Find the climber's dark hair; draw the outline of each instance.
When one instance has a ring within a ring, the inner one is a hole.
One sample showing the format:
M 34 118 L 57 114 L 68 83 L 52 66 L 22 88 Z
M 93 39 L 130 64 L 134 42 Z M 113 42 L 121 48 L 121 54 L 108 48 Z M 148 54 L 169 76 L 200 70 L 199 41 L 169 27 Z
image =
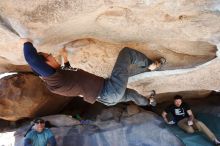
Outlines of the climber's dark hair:
M 180 95 L 175 95 L 174 98 L 174 100 L 181 99 L 182 101 L 182 96 Z

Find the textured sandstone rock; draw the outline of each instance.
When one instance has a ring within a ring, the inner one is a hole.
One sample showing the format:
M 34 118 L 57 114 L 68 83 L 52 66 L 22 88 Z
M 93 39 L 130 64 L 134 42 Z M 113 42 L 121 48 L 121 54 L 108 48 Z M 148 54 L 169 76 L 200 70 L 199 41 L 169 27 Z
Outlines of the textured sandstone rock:
M 29 69 L 19 65 L 26 65 L 22 52 L 22 47 L 17 44 L 19 36 L 33 38 L 34 44 L 39 51 L 50 52 L 57 56 L 59 50 L 63 45 L 67 46 L 70 61 L 73 66 L 81 68 L 100 76 L 108 77 L 110 74 L 119 51 L 126 46 L 134 48 L 144 53 L 150 58 L 154 60 L 162 56 L 167 58 L 167 63 L 161 70 L 170 70 L 168 71 L 147 73 L 136 76 L 130 79 L 129 87 L 137 89 L 140 93 L 145 94 L 150 90 L 154 89 L 158 93 L 165 93 L 185 91 L 215 90 L 219 90 L 220 86 L 219 77 L 219 59 L 220 29 L 219 25 L 220 19 L 220 5 L 219 0 L 195 0 L 191 1 L 183 0 L 179 1 L 173 0 L 129 0 L 125 1 L 119 0 L 93 0 L 87 1 L 79 0 L 75 1 L 69 0 L 40 0 L 36 1 L 18 0 L 0 0 L 0 46 L 1 50 L 0 57 L 0 72 L 28 70 Z
M 56 115 L 57 118 L 55 119 L 56 123 L 62 123 L 57 127 L 52 129 L 59 145 L 85 145 L 89 144 L 98 143 L 97 145 L 104 145 L 109 142 L 109 145 L 120 145 L 122 142 L 124 146 L 125 145 L 133 144 L 132 142 L 151 145 L 174 145 L 176 146 L 181 145 L 180 141 L 169 131 L 171 130 L 164 129 L 164 123 L 162 119 L 156 115 L 150 112 L 142 111 L 142 112 L 132 116 L 129 116 L 125 114 L 121 115 L 115 115 L 121 117 L 120 121 L 116 121 L 113 117 L 107 120 L 105 119 L 99 119 L 95 122 L 92 122 L 88 125 L 78 125 L 72 126 L 68 125 L 70 119 L 65 115 Z M 210 98 L 196 99 L 185 99 L 186 102 L 190 103 L 190 104 L 195 115 L 199 112 L 207 113 L 215 115 L 219 117 L 220 106 L 219 105 L 219 94 L 217 94 L 209 97 Z M 2 134 L 0 134 L 0 145 L 10 145 L 23 146 L 23 136 L 30 125 L 25 125 L 17 130 Z M 102 111 L 99 117 L 104 114 L 113 115 L 116 111 L 121 112 L 121 108 L 114 108 Z M 172 101 L 168 101 L 158 105 L 159 106 L 157 109 L 159 115 L 162 111 Z M 52 117 L 51 119 L 44 117 L 52 123 L 54 119 Z M 123 112 L 127 112 L 124 108 Z M 63 123 L 63 118 L 66 120 Z M 194 140 L 193 143 L 197 143 Z M 136 136 L 134 140 L 134 136 Z
M 58 114 L 60 115 L 55 115 L 45 116 L 41 118 L 45 120 L 45 121 L 49 121 L 52 125 L 59 127 L 71 126 L 80 124 L 80 121 L 77 120 L 72 118 L 70 115 L 64 115 Z
M 109 42 L 113 47 L 115 42 L 123 44 L 128 42 L 135 45 L 141 43 L 152 44 L 148 49 L 157 49 L 157 52 L 150 51 L 155 55 L 169 55 L 167 51 L 174 51 L 184 55 L 184 54 L 193 55 L 202 55 L 209 56 L 206 51 L 207 48 L 213 48 L 215 44 L 210 44 L 217 37 L 219 28 L 218 26 L 219 18 L 215 13 L 215 5 L 219 2 L 214 0 L 208 1 L 207 0 L 190 2 L 184 1 L 169 1 L 161 0 L 156 2 L 154 1 L 141 1 L 137 0 L 133 1 L 101 1 L 103 0 L 86 2 L 82 1 L 73 1 L 69 0 L 61 1 L 58 0 L 52 1 L 41 0 L 36 2 L 17 0 L 3 0 L 0 4 L 1 16 L 7 20 L 10 24 L 21 36 L 25 36 L 26 34 L 34 40 L 42 50 L 49 51 L 56 51 L 53 47 L 57 48 L 58 45 L 77 40 L 91 38 Z M 12 61 L 20 61 L 20 63 L 24 63 L 21 50 L 18 46 L 11 49 L 10 45 L 16 45 L 16 41 L 17 37 L 12 33 L 3 27 L 5 32 L 4 41 L 2 41 L 2 50 L 6 50 L 1 55 Z M 7 58 L 14 54 L 8 51 L 13 49 L 21 54 L 16 57 Z M 198 49 L 200 51 L 192 51 L 195 53 L 188 53 L 187 49 L 192 50 Z M 204 51 L 198 48 L 204 47 L 206 54 L 200 53 Z M 212 54 L 210 60 L 213 56 L 214 50 L 211 49 Z M 141 50 L 147 50 L 146 47 Z M 208 12 L 203 12 L 204 9 Z M 9 43 L 10 38 L 12 42 Z M 174 9 L 169 9 L 173 7 Z
M 53 114 L 57 112 L 63 108 L 71 99 L 70 97 L 64 97 L 53 94 L 48 91 L 45 86 L 43 82 L 37 77 L 31 74 L 19 74 L 17 75 L 13 75 L 5 77 L 0 80 L 0 118 L 3 119 L 13 121 L 23 118 L 28 117 L 33 117 L 43 115 Z
M 209 90 L 197 90 L 195 91 L 188 91 L 174 92 L 170 92 L 166 93 L 158 94 L 155 96 L 157 100 L 158 103 L 161 103 L 169 100 L 173 100 L 173 97 L 176 95 L 180 95 L 184 96 L 184 99 L 196 98 L 201 99 L 208 97 L 211 93 L 211 91 Z
M 167 59 L 167 63 L 162 70 L 173 69 L 194 68 L 207 62 L 214 59 L 217 55 L 217 46 L 220 40 L 219 27 L 220 18 L 219 11 L 219 0 L 202 0 L 188 1 L 184 0 L 180 1 L 170 0 L 172 1 L 162 0 L 157 1 L 151 0 L 129 0 L 127 1 L 113 0 L 84 1 L 80 0 L 76 1 L 66 0 L 41 0 L 37 1 L 9 0 L 2 0 L 0 3 L 0 14 L 1 18 L 0 27 L 0 37 L 3 38 L 0 42 L 1 53 L 0 56 L 3 61 L 0 61 L 0 66 L 1 72 L 9 70 L 16 70 L 19 68 L 5 67 L 8 64 L 25 65 L 26 63 L 23 58 L 21 46 L 17 45 L 18 36 L 14 33 L 15 31 L 22 37 L 29 37 L 34 40 L 35 46 L 41 51 L 52 52 L 55 56 L 62 45 L 66 45 L 68 49 L 70 61 L 74 67 L 79 67 L 88 71 L 107 78 L 110 74 L 118 53 L 125 45 L 136 49 L 144 53 L 153 60 L 163 56 Z M 219 84 L 211 84 L 219 73 L 215 72 L 207 73 L 211 66 L 219 67 L 213 64 L 218 63 L 218 58 L 197 70 L 193 70 L 191 73 L 183 71 L 180 76 L 175 70 L 170 72 L 174 75 L 164 77 L 164 73 L 158 74 L 157 80 L 150 78 L 155 78 L 154 74 L 150 74 L 141 84 L 146 85 L 147 90 L 156 89 L 160 93 L 179 91 L 207 89 L 212 90 L 219 88 Z M 177 87 L 172 90 L 172 85 L 176 83 L 177 76 L 180 81 L 184 81 L 184 86 Z M 135 81 L 135 85 L 131 84 L 131 86 L 138 89 L 141 93 L 145 94 L 145 89 L 140 88 Z M 203 83 L 198 77 L 201 73 L 206 75 L 202 76 L 209 81 Z M 207 84 L 202 87 L 195 87 L 195 83 L 201 84 Z M 166 84 L 166 88 L 161 84 L 162 80 Z M 198 76 L 192 81 L 193 76 Z
M 19 36 L 31 38 L 38 50 L 52 53 L 56 56 L 60 48 L 64 45 L 67 47 L 70 61 L 73 67 L 78 67 L 100 76 L 108 77 L 110 74 L 118 54 L 121 49 L 126 46 L 137 49 L 153 60 L 160 58 L 162 56 L 167 59 L 167 64 L 163 67 L 161 71 L 140 74 L 129 79 L 129 87 L 133 88 L 144 94 L 153 89 L 158 93 L 162 93 L 156 98 L 161 102 L 166 100 L 171 97 L 172 93 L 186 91 L 200 97 L 209 94 L 210 90 L 220 90 L 220 62 L 219 58 L 220 40 L 220 29 L 219 25 L 220 21 L 220 4 L 219 0 L 146 0 L 91 0 L 87 1 L 79 0 L 39 0 L 35 1 L 21 0 L 0 0 L 0 46 L 1 50 L 0 57 L 0 73 L 12 71 L 29 71 L 23 56 L 22 48 L 18 43 Z M 173 135 L 161 127 L 162 119 L 150 114 L 137 114 L 131 117 L 123 119 L 119 122 L 121 114 L 120 111 L 101 116 L 107 121 L 101 121 L 95 127 L 91 126 L 66 127 L 53 129 L 60 145 L 85 145 L 93 143 L 96 145 L 127 145 L 135 143 L 154 145 L 171 145 L 170 140 L 175 146 L 182 145 Z M 25 117 L 32 117 L 38 115 L 47 115 L 56 112 L 71 99 L 51 94 L 37 77 L 27 74 L 25 75 L 16 75 L 12 77 L 4 78 L 0 80 L 0 118 L 13 121 Z M 16 145 L 23 145 L 23 135 L 17 134 L 15 138 Z M 4 138 L 13 141 L 13 132 Z M 219 111 L 218 107 L 214 107 L 210 112 Z M 149 133 L 142 130 L 152 128 Z M 160 135 L 160 139 L 155 137 L 155 133 Z M 133 139 L 134 135 L 138 136 Z M 90 131 L 89 135 L 86 131 Z M 91 132 L 94 136 L 90 136 Z
M 219 77 L 220 71 L 219 67 L 220 61 L 219 59 L 214 59 L 214 60 L 204 65 L 199 66 L 191 69 L 183 69 L 171 71 L 172 70 L 158 72 L 144 73 L 137 76 L 135 76 L 130 79 L 130 83 L 131 87 L 138 87 L 137 90 L 139 90 L 141 93 L 150 89 L 154 89 L 158 92 L 156 93 L 173 92 L 187 91 L 210 90 L 219 90 L 220 86 L 220 75 Z
M 127 111 L 128 115 L 134 115 L 140 112 L 140 108 L 136 105 L 132 104 L 128 106 L 127 107 Z

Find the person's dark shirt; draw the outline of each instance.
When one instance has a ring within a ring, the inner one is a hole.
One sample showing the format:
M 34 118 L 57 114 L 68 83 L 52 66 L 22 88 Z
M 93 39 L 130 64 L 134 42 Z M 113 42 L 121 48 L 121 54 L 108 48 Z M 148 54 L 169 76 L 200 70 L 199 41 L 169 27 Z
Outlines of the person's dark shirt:
M 187 110 L 190 110 L 190 108 L 188 104 L 183 102 L 180 107 L 177 107 L 173 104 L 167 107 L 165 110 L 166 113 L 171 113 L 174 119 L 174 120 L 176 123 L 183 119 L 190 116 L 188 115 Z
M 36 49 L 30 42 L 26 42 L 25 44 L 24 42 L 24 56 L 27 62 L 30 66 L 41 78 L 45 82 L 48 89 L 52 92 L 63 96 L 74 97 L 78 96 L 83 97 L 84 101 L 91 103 L 95 103 L 97 97 L 98 97 L 102 90 L 104 83 L 105 79 L 102 77 L 97 76 L 94 74 L 85 71 L 80 69 L 75 69 L 70 66 L 69 62 L 65 63 L 64 67 L 56 69 L 54 69 L 47 64 L 44 60 L 44 58 L 38 54 Z

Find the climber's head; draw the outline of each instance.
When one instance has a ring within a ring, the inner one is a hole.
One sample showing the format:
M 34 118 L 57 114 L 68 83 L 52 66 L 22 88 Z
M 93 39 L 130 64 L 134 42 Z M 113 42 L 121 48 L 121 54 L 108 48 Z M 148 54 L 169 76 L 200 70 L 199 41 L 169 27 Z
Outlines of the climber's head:
M 38 53 L 41 58 L 42 56 L 42 58 L 45 62 L 46 63 L 53 68 L 56 69 L 60 67 L 60 65 L 57 61 L 55 57 L 51 56 L 53 55 L 51 54 L 46 53 L 40 52 Z

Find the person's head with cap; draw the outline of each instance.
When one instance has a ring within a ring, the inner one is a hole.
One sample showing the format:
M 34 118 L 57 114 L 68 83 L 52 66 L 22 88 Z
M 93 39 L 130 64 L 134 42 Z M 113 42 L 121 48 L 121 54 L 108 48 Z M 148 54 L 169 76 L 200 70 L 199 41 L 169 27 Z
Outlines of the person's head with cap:
M 34 129 L 38 132 L 42 132 L 44 130 L 45 126 L 45 122 L 42 118 L 38 117 L 33 120 L 34 124 Z
M 176 107 L 180 107 L 182 103 L 182 96 L 178 95 L 174 96 L 174 104 Z

